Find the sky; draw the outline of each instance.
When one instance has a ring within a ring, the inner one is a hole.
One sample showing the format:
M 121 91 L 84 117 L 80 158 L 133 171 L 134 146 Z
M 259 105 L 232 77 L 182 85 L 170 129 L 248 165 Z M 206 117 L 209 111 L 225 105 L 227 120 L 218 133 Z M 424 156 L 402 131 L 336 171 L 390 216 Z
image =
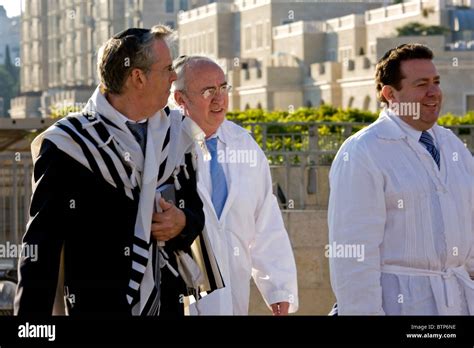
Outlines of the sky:
M 0 0 L 0 6 L 2 6 L 5 8 L 8 17 L 13 17 L 19 15 L 20 15 L 20 9 L 21 3 L 25 0 Z

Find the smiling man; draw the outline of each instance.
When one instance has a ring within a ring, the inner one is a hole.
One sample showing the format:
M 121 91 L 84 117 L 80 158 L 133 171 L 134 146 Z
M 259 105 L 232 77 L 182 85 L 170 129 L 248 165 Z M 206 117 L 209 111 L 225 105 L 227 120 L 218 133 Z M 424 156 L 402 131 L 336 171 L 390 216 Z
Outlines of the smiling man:
M 276 315 L 284 315 L 296 311 L 298 306 L 296 267 L 290 243 L 275 196 L 273 194 L 269 165 L 264 153 L 246 130 L 225 119 L 228 106 L 228 93 L 230 89 L 223 71 L 220 66 L 207 57 L 180 57 L 175 64 L 177 75 L 174 97 L 185 113 L 197 123 L 206 135 L 205 153 L 198 151 L 197 167 L 199 172 L 197 187 L 204 205 L 206 227 L 224 280 L 225 288 L 217 290 L 200 300 L 196 306 L 191 308 L 191 314 L 212 315 L 248 315 L 251 276 L 253 278 L 269 308 Z M 240 153 L 239 160 L 231 160 L 232 153 Z M 206 160 L 206 155 L 210 155 L 210 160 Z
M 442 99 L 439 75 L 432 61 L 433 53 L 428 47 L 418 44 L 405 44 L 387 52 L 377 65 L 375 80 L 379 99 L 389 105 L 381 113 L 377 121 L 349 138 L 341 147 L 332 165 L 330 173 L 330 195 L 328 216 L 330 244 L 365 246 L 363 262 L 351 255 L 330 257 L 331 283 L 337 299 L 339 315 L 453 315 L 474 314 L 474 283 L 470 278 L 474 273 L 474 162 L 472 156 L 462 143 L 451 131 L 437 125 Z

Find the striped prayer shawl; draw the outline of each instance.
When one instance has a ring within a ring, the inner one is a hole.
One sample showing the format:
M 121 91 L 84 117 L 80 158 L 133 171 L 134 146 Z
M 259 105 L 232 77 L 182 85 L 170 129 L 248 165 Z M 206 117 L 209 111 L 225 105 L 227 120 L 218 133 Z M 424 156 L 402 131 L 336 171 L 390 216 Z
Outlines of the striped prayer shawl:
M 100 176 L 109 184 L 121 191 L 128 197 L 139 202 L 133 242 L 131 283 L 127 293 L 127 299 L 132 308 L 132 314 L 139 315 L 147 314 L 156 315 L 159 310 L 159 290 L 156 285 L 156 278 L 159 272 L 159 263 L 157 257 L 156 244 L 151 237 L 151 220 L 155 191 L 162 184 L 184 164 L 184 154 L 193 149 L 192 142 L 197 140 L 197 135 L 202 138 L 202 131 L 189 118 L 185 118 L 176 110 L 171 110 L 167 107 L 149 119 L 146 153 L 144 157 L 139 145 L 126 125 L 117 116 L 115 111 L 97 89 L 82 114 L 73 114 L 58 121 L 35 139 L 32 144 L 33 160 L 37 160 L 43 139 L 49 139 L 60 149 L 92 172 Z M 224 286 L 221 275 L 205 231 L 203 231 L 193 244 L 191 256 L 195 259 L 206 279 L 199 290 L 208 292 Z

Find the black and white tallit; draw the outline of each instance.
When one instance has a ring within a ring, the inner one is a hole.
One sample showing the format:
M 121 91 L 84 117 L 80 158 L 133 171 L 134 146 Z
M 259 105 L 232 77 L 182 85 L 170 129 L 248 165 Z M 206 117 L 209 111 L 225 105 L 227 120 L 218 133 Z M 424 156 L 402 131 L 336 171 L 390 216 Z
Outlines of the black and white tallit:
M 82 112 L 70 115 L 58 121 L 35 139 L 31 146 L 34 160 L 38 157 L 43 139 L 51 140 L 58 148 L 96 174 L 101 176 L 112 186 L 123 191 L 124 195 L 133 200 L 138 200 L 138 212 L 136 217 L 133 246 L 131 251 L 132 261 L 132 278 L 129 285 L 127 299 L 133 315 L 158 315 L 160 304 L 151 298 L 156 295 L 157 273 L 153 266 L 155 260 L 151 257 L 156 254 L 156 244 L 151 238 L 151 226 L 156 188 L 163 184 L 172 175 L 177 182 L 177 173 L 184 162 L 184 154 L 193 150 L 193 142 L 204 143 L 204 133 L 191 119 L 183 117 L 178 110 L 170 110 L 167 106 L 148 119 L 147 139 L 145 156 L 130 130 L 123 121 L 121 115 L 108 102 L 97 88 Z M 206 277 L 201 290 L 208 292 L 224 286 L 217 264 L 208 239 L 204 230 L 192 247 L 193 255 Z M 175 182 L 178 189 L 180 183 Z

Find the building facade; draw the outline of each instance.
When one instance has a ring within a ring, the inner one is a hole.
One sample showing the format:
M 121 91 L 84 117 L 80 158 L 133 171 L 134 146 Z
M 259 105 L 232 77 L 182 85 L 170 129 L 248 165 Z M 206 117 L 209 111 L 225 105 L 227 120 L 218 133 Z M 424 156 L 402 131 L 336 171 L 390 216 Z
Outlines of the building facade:
M 79 109 L 85 104 L 98 83 L 96 71 L 97 53 L 99 46 L 113 35 L 129 27 L 150 27 L 161 22 L 175 28 L 178 14 L 182 11 L 209 3 L 209 0 L 170 0 L 164 1 L 142 0 L 27 0 L 21 16 L 21 37 L 20 96 L 12 99 L 10 113 L 11 118 L 48 117 L 54 109 L 61 110 L 70 105 Z
M 379 109 L 380 105 L 376 98 L 374 78 L 375 64 L 385 51 L 402 43 L 418 42 L 427 44 L 435 52 L 435 63 L 441 75 L 443 88 L 446 96 L 442 112 L 461 114 L 473 109 L 472 88 L 474 84 L 473 62 L 474 58 L 474 2 L 470 0 L 414 0 L 392 5 L 387 2 L 357 2 L 336 3 L 265 0 L 236 0 L 219 8 L 215 3 L 183 13 L 179 20 L 180 54 L 209 54 L 225 64 L 230 82 L 234 87 L 229 105 L 234 109 L 255 108 L 293 110 L 301 106 L 317 106 L 323 103 L 344 107 L 354 107 L 374 111 Z M 446 33 L 436 36 L 422 36 L 398 37 L 396 29 L 412 22 L 447 28 Z M 218 25 L 227 26 L 227 31 L 216 31 Z
M 19 16 L 11 18 L 7 16 L 6 12 L 3 6 L 0 6 L 0 36 L 2 39 L 0 42 L 0 64 L 5 64 L 5 55 L 6 47 L 8 44 L 10 51 L 10 55 L 12 63 L 17 63 L 20 56 L 20 18 Z

